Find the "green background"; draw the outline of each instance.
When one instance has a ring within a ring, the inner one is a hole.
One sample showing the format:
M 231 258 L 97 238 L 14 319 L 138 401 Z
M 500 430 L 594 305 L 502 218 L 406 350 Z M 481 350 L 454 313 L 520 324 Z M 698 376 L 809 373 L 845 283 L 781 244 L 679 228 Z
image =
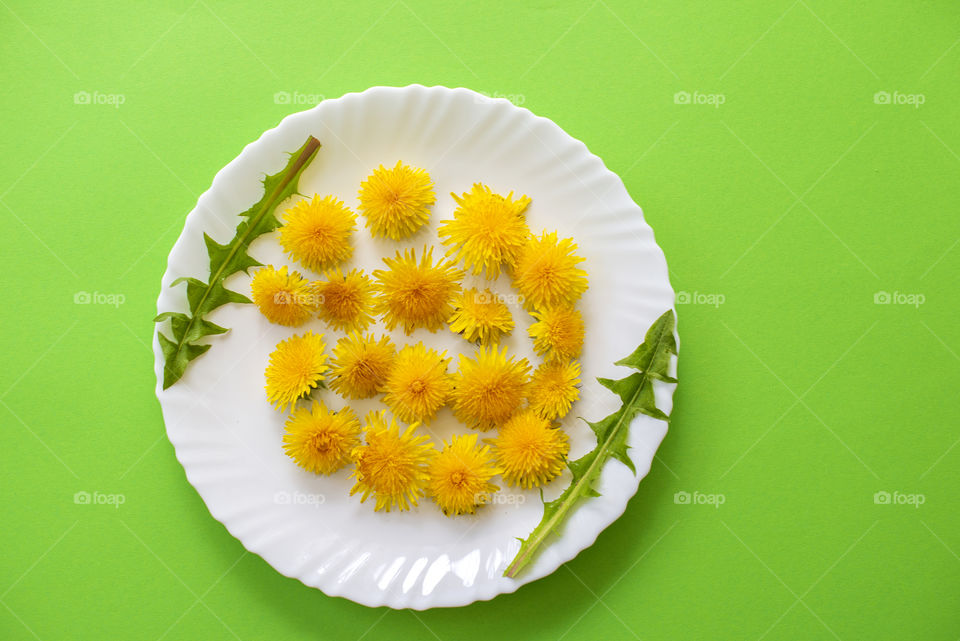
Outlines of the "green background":
M 32 2 L 1 0 L 0 213 L 4 262 L 0 396 L 3 501 L 0 636 L 5 639 L 479 639 L 678 638 L 812 639 L 956 639 L 960 634 L 960 533 L 956 489 L 960 480 L 958 275 L 960 232 L 960 8 L 956 2 L 761 0 L 740 3 L 595 1 L 514 3 L 384 2 Z M 307 102 L 373 86 L 415 83 L 461 86 L 510 97 L 582 140 L 622 177 L 658 235 L 680 300 L 681 376 L 671 430 L 627 512 L 592 547 L 550 576 L 490 602 L 420 613 L 363 607 L 287 580 L 241 546 L 209 514 L 173 456 L 155 399 L 151 335 L 160 278 L 184 218 L 217 171 L 298 105 L 277 103 L 277 91 Z M 77 491 L 124 495 L 121 507 L 74 504 Z M 875 504 L 876 492 L 891 492 L 891 504 Z M 98 294 L 90 304 L 74 303 L 81 292 Z M 677 491 L 698 497 L 688 505 L 674 499 Z M 89 92 L 92 104 L 75 103 L 76 92 Z M 723 505 L 696 504 L 713 494 Z

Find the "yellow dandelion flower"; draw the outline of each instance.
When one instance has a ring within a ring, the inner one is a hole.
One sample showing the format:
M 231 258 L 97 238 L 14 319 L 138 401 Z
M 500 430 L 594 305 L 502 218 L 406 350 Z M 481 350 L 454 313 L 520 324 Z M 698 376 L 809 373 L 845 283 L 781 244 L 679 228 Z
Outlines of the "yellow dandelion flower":
M 522 403 L 528 384 L 529 365 L 526 359 L 515 360 L 512 356 L 508 359 L 506 346 L 500 353 L 497 346 L 480 348 L 473 359 L 460 355 L 459 371 L 454 375 L 454 390 L 452 395 L 453 411 L 456 417 L 467 426 L 484 431 L 503 424 L 515 413 Z
M 372 494 L 375 499 L 375 511 L 385 510 L 389 512 L 392 507 L 397 507 L 402 511 L 418 504 L 419 500 L 425 493 L 429 478 L 428 466 L 437 452 L 427 436 L 414 434 L 418 423 L 411 424 L 402 434 L 396 421 L 392 419 L 388 425 L 384 416 L 385 411 L 369 413 L 365 433 L 365 443 L 355 448 L 352 452 L 356 467 L 350 477 L 357 479 L 349 494 L 362 493 L 361 502 L 365 502 Z
M 331 474 L 351 461 L 352 450 L 360 444 L 360 424 L 354 412 L 347 406 L 338 412 L 332 412 L 321 402 L 314 400 L 310 409 L 303 407 L 296 408 L 286 423 L 283 438 L 283 448 L 288 456 L 295 461 L 298 466 L 316 474 Z
M 302 335 L 295 335 L 279 343 L 272 354 L 265 372 L 267 398 L 279 411 L 284 411 L 295 404 L 297 400 L 306 397 L 324 378 L 324 373 L 328 368 L 324 351 L 323 335 L 318 335 L 309 331 Z
M 523 213 L 531 201 L 529 197 L 523 196 L 517 200 L 513 200 L 513 191 L 505 197 L 495 193 L 486 185 L 475 183 L 471 191 L 459 196 L 451 194 L 458 206 L 452 220 L 441 221 L 438 231 L 444 245 L 452 245 L 446 255 L 455 255 L 476 275 L 485 271 L 488 277 L 495 278 L 499 275 L 502 265 L 512 266 L 518 259 L 530 234 Z
M 435 200 L 431 178 L 424 169 L 412 168 L 399 161 L 393 169 L 385 169 L 382 165 L 362 183 L 359 193 L 360 205 L 359 209 L 366 219 L 366 225 L 374 237 L 383 237 L 398 240 L 411 235 L 427 222 L 429 215 L 428 207 L 434 204 Z
M 565 432 L 531 410 L 526 410 L 515 415 L 500 429 L 498 437 L 494 441 L 497 462 L 502 471 L 502 477 L 509 486 L 519 486 L 523 488 L 542 486 L 555 478 L 562 472 L 569 449 L 569 439 Z
M 252 299 L 261 313 L 272 323 L 295 327 L 303 324 L 313 316 L 317 308 L 317 299 L 313 292 L 310 282 L 295 271 L 289 272 L 287 266 L 283 266 L 277 271 L 271 264 L 257 270 L 254 274 L 251 284 Z
M 319 307 L 319 317 L 334 329 L 347 332 L 355 330 L 363 331 L 374 320 L 371 314 L 373 296 L 371 282 L 362 270 L 355 269 L 344 275 L 339 268 L 326 273 L 326 280 L 315 283 Z
M 588 287 L 587 273 L 576 266 L 585 259 L 573 254 L 578 246 L 570 239 L 558 239 L 556 231 L 530 238 L 514 267 L 513 276 L 514 285 L 524 298 L 524 303 L 528 308 L 538 308 L 572 305 Z
M 472 288 L 464 291 L 454 299 L 454 311 L 448 321 L 451 330 L 462 335 L 467 341 L 485 344 L 497 342 L 501 335 L 510 333 L 514 326 L 510 310 L 501 298 L 487 289 L 482 292 Z
M 350 238 L 355 226 L 355 214 L 341 201 L 333 196 L 322 198 L 315 194 L 312 200 L 302 200 L 286 211 L 284 225 L 280 228 L 279 241 L 285 252 L 308 268 L 320 272 L 332 267 L 350 258 L 353 251 Z
M 415 345 L 404 346 L 398 353 L 394 362 L 394 366 L 386 380 L 384 387 L 385 394 L 383 401 L 397 417 L 406 422 L 419 421 L 428 423 L 448 400 L 452 387 L 452 379 L 446 370 L 451 359 L 446 356 L 446 352 L 440 353 L 432 349 L 427 350 L 421 341 Z
M 418 265 L 414 250 L 407 250 L 402 256 L 398 250 L 395 259 L 383 258 L 388 270 L 375 270 L 372 275 L 377 279 L 375 287 L 377 294 L 374 304 L 375 312 L 382 315 L 386 327 L 392 331 L 399 323 L 408 336 L 416 328 L 422 327 L 434 332 L 442 327 L 453 311 L 452 300 L 460 290 L 459 280 L 463 277 L 463 272 L 450 263 L 442 260 L 434 266 L 431 248 L 425 249 Z
M 583 347 L 584 335 L 584 321 L 579 311 L 571 307 L 561 307 L 557 308 L 549 308 L 541 312 L 532 312 L 532 316 L 537 320 L 528 329 L 529 334 L 534 340 L 534 348 L 537 353 L 543 356 L 548 360 L 566 360 L 578 357 Z
M 530 408 L 546 419 L 553 420 L 563 418 L 569 411 L 573 403 L 579 398 L 580 366 L 576 361 L 554 361 L 541 364 L 532 375 L 528 398 Z
M 339 340 L 333 351 L 330 373 L 330 388 L 347 399 L 368 398 L 375 395 L 380 391 L 393 367 L 395 358 L 395 348 L 388 336 L 383 336 L 377 342 L 372 334 L 364 336 L 357 331 L 350 335 Z
M 501 471 L 493 463 L 489 445 L 477 446 L 477 433 L 467 435 L 454 435 L 451 440 L 433 460 L 429 468 L 430 479 L 427 492 L 444 513 L 449 516 L 475 512 L 476 507 L 490 501 L 490 495 L 500 489 L 489 480 Z

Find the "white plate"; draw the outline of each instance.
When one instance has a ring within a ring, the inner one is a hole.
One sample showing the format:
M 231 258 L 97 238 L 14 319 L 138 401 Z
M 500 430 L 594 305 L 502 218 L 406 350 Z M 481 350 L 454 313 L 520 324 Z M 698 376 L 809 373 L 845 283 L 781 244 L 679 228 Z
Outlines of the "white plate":
M 594 542 L 600 532 L 622 514 L 667 430 L 664 422 L 641 415 L 632 422 L 628 450 L 639 474 L 612 460 L 604 469 L 599 486 L 602 496 L 582 502 L 564 528 L 517 579 L 503 578 L 502 573 L 543 513 L 538 493 L 501 487 L 508 502 L 485 506 L 476 515 L 447 518 L 427 499 L 411 512 L 374 513 L 372 502 L 349 496 L 348 469 L 326 478 L 299 470 L 280 448 L 285 418 L 265 401 L 263 373 L 271 350 L 284 338 L 307 329 L 323 332 L 329 349 L 342 334 L 328 330 L 318 319 L 297 330 L 268 324 L 253 305 L 228 304 L 208 317 L 231 331 L 208 339 L 214 347 L 190 364 L 182 380 L 162 391 L 163 356 L 155 337 L 157 389 L 169 437 L 190 481 L 215 517 L 248 549 L 282 573 L 326 592 L 370 606 L 423 608 L 463 605 L 513 591 L 525 583 L 546 576 Z M 571 435 L 571 458 L 586 453 L 596 441 L 578 415 L 595 421 L 618 409 L 618 399 L 594 380 L 598 376 L 619 378 L 631 371 L 612 365 L 638 346 L 648 326 L 675 302 L 665 260 L 649 226 L 621 182 L 601 161 L 552 122 L 501 99 L 490 99 L 469 90 L 414 85 L 402 88 L 377 87 L 324 102 L 309 110 L 291 115 L 247 147 L 215 177 L 211 188 L 200 197 L 169 257 L 157 311 L 186 310 L 184 285 L 169 287 L 174 278 L 209 274 L 203 232 L 224 243 L 233 236 L 238 214 L 262 197 L 262 174 L 277 172 L 310 134 L 324 145 L 300 178 L 301 193 L 333 194 L 355 208 L 359 183 L 378 165 L 392 166 L 398 159 L 429 171 L 437 196 L 429 229 L 402 243 L 372 240 L 358 217 L 353 264 L 369 272 L 399 248 L 436 244 L 436 223 L 451 216 L 454 204 L 449 192 L 463 193 L 479 180 L 502 193 L 528 194 L 533 200 L 526 215 L 532 231 L 554 230 L 577 241 L 591 285 L 579 304 L 586 322 L 581 399 L 562 425 Z M 412 337 L 390 332 L 397 345 L 420 340 L 455 354 L 474 350 L 454 333 L 417 330 Z M 289 264 L 312 278 L 320 277 L 285 259 L 273 233 L 254 241 L 250 254 L 264 263 Z M 518 305 L 513 307 L 516 328 L 509 342 L 511 351 L 538 364 L 525 331 L 531 321 Z M 455 432 L 467 432 L 445 408 L 428 429 L 437 442 Z M 240 273 L 227 280 L 227 287 L 249 295 L 249 276 Z M 670 412 L 673 386 L 657 386 L 658 406 Z M 548 487 L 547 498 L 560 494 L 569 477 L 567 473 Z M 381 404 L 371 400 L 351 403 L 360 415 Z M 333 408 L 345 403 L 329 390 L 320 396 Z M 502 275 L 494 289 L 510 295 L 509 281 Z

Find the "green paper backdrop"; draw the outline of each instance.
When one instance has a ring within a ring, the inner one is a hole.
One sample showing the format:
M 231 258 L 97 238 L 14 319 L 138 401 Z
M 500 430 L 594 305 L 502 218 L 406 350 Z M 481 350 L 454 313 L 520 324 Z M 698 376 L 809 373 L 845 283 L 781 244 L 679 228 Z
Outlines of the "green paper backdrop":
M 960 5 L 948 0 L 924 2 L 801 0 L 659 3 L 601 0 L 521 3 L 377 2 L 32 2 L 3 0 L 0 5 L 0 116 L 0 213 L 4 262 L 0 394 L 3 505 L 0 589 L 0 638 L 6 639 L 526 639 L 956 639 L 960 634 L 960 533 L 956 489 L 960 480 L 960 327 L 957 322 L 960 257 Z M 152 315 L 167 254 L 199 194 L 242 147 L 289 113 L 370 85 L 456 85 L 509 97 L 582 140 L 621 176 L 658 235 L 679 295 L 680 379 L 671 431 L 627 512 L 589 549 L 551 576 L 509 595 L 461 609 L 422 612 L 368 609 L 287 580 L 236 542 L 209 514 L 173 456 L 153 392 Z M 122 496 L 122 506 L 76 504 L 77 491 Z

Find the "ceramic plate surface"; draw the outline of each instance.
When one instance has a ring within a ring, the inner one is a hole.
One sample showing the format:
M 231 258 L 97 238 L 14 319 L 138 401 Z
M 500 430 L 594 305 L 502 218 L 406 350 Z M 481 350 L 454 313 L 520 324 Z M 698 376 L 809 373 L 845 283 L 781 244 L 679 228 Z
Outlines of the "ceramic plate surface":
M 242 544 L 282 573 L 324 591 L 365 605 L 416 608 L 463 605 L 517 590 L 520 585 L 547 575 L 595 541 L 600 532 L 622 514 L 667 430 L 666 423 L 641 415 L 631 423 L 629 445 L 637 476 L 615 460 L 605 466 L 599 485 L 602 496 L 580 503 L 561 532 L 517 579 L 503 578 L 502 573 L 543 513 L 538 493 L 503 487 L 498 501 L 469 516 L 447 518 L 427 499 L 411 512 L 374 513 L 372 502 L 349 496 L 348 469 L 324 478 L 300 470 L 284 453 L 280 444 L 285 418 L 265 401 L 263 371 L 277 342 L 306 329 L 324 333 L 329 351 L 342 333 L 331 331 L 318 319 L 297 330 L 269 324 L 252 305 L 227 304 L 207 318 L 231 331 L 208 339 L 214 346 L 191 364 L 182 380 L 162 391 L 163 358 L 156 337 L 154 343 L 157 390 L 169 438 L 188 477 L 212 513 Z M 378 87 L 321 103 L 312 109 L 291 115 L 248 147 L 216 176 L 210 189 L 199 198 L 169 256 L 157 311 L 185 311 L 185 290 L 169 284 L 180 276 L 207 277 L 208 267 L 203 232 L 223 243 L 232 238 L 239 214 L 262 197 L 261 176 L 281 170 L 291 152 L 313 134 L 323 145 L 300 179 L 301 194 L 333 194 L 355 209 L 359 185 L 378 165 L 392 166 L 399 160 L 429 171 L 438 197 L 428 226 L 403 243 L 372 240 L 359 216 L 351 265 L 370 272 L 399 249 L 437 245 L 437 222 L 453 216 L 452 192 L 463 193 L 479 180 L 500 193 L 528 194 L 533 200 L 525 216 L 535 234 L 545 229 L 576 239 L 591 285 L 579 303 L 586 322 L 581 398 L 563 423 L 571 438 L 572 459 L 592 449 L 596 438 L 578 416 L 595 421 L 618 409 L 619 399 L 595 381 L 597 376 L 619 378 L 631 372 L 612 363 L 634 351 L 649 326 L 675 303 L 665 260 L 639 207 L 631 199 L 620 179 L 583 145 L 548 120 L 501 99 L 489 99 L 470 90 L 412 86 L 401 88 Z M 490 287 L 507 298 L 517 326 L 507 343 L 513 353 L 539 364 L 526 331 L 532 320 L 515 301 L 509 280 L 504 275 Z M 397 346 L 421 340 L 452 355 L 473 353 L 473 347 L 451 332 L 418 330 L 411 336 L 389 332 Z M 265 264 L 288 264 L 314 280 L 321 277 L 284 258 L 274 233 L 255 240 L 249 253 Z M 467 431 L 445 407 L 427 429 L 436 442 Z M 248 295 L 250 277 L 240 273 L 227 279 L 227 287 Z M 672 386 L 657 386 L 658 407 L 670 413 Z M 350 403 L 360 416 L 382 406 L 376 399 Z M 570 479 L 567 471 L 545 492 L 548 499 L 560 493 Z M 319 394 L 332 409 L 345 405 L 332 391 Z M 468 274 L 464 286 L 488 283 Z

